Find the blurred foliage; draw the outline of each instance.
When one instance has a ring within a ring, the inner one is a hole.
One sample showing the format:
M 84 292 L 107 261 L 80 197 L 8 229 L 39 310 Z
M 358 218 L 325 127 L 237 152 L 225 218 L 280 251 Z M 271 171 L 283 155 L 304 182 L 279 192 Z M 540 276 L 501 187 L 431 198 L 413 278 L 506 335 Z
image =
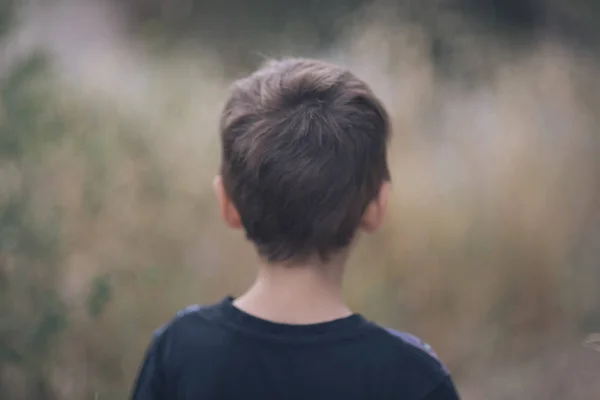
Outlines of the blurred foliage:
M 3 159 L 21 159 L 31 152 L 41 151 L 52 141 L 57 139 L 64 130 L 63 122 L 46 113 L 45 104 L 51 100 L 48 93 L 39 93 L 39 89 L 35 85 L 37 81 L 44 78 L 44 72 L 46 65 L 44 56 L 36 54 L 27 58 L 18 65 L 14 66 L 11 74 L 3 80 L 0 89 L 0 94 L 2 101 L 4 117 L 2 127 L 2 136 L 0 140 L 0 151 Z
M 12 0 L 0 0 L 0 38 L 7 33 L 11 25 L 13 12 L 14 4 Z
M 95 318 L 99 317 L 109 301 L 110 301 L 112 289 L 110 278 L 107 274 L 102 276 L 98 277 L 92 282 L 92 290 L 88 299 L 88 311 L 91 316 Z
M 61 258 L 60 212 L 56 212 L 46 220 L 40 221 L 31 213 L 31 204 L 35 194 L 35 175 L 28 166 L 41 155 L 60 135 L 64 130 L 60 120 L 47 112 L 46 104 L 52 100 L 48 92 L 36 85 L 40 79 L 44 79 L 45 60 L 42 56 L 35 54 L 26 58 L 0 80 L 0 104 L 2 108 L 2 117 L 0 121 L 0 164 L 4 170 L 8 168 L 21 174 L 20 183 L 12 190 L 3 186 L 0 207 L 0 270 L 2 290 L 0 294 L 1 315 L 0 332 L 0 374 L 5 375 L 10 368 L 17 368 L 31 387 L 31 398 L 51 398 L 51 392 L 45 379 L 50 356 L 58 335 L 66 329 L 68 319 L 65 305 L 56 291 L 54 282 L 59 278 L 58 268 Z M 0 398 L 12 398 L 4 381 L 0 388 Z
M 128 16 L 138 30 L 148 35 L 188 40 L 193 37 L 205 46 L 216 46 L 218 52 L 237 62 L 246 62 L 253 66 L 265 54 L 272 56 L 284 52 L 303 51 L 308 52 L 328 48 L 346 35 L 348 26 L 367 18 L 373 7 L 382 9 L 386 19 L 398 24 L 419 25 L 429 35 L 431 50 L 442 64 L 457 61 L 448 58 L 455 49 L 457 40 L 462 41 L 461 29 L 451 19 L 460 19 L 463 26 L 466 18 L 477 35 L 493 35 L 496 40 L 509 41 L 514 47 L 531 46 L 540 35 L 552 35 L 567 41 L 574 46 L 591 48 L 596 51 L 600 50 L 600 31 L 597 22 L 600 18 L 600 3 L 594 0 L 575 0 L 568 2 L 556 0 L 455 0 L 433 1 L 379 0 L 258 0 L 250 2 L 242 0 L 126 0 Z

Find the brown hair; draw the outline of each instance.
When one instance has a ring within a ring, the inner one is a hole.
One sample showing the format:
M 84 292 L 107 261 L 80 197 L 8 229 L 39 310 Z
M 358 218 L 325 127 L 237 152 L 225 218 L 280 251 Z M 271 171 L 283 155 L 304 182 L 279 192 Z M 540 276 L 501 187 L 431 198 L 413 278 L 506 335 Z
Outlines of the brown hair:
M 324 260 L 337 251 L 348 246 L 352 240 L 367 206 L 378 194 L 382 183 L 390 178 L 386 156 L 387 143 L 390 135 L 388 115 L 367 84 L 345 69 L 322 61 L 307 59 L 287 59 L 280 61 L 272 61 L 249 76 L 234 83 L 232 91 L 221 116 L 222 164 L 221 171 L 225 189 L 239 213 L 248 238 L 256 245 L 258 252 L 270 262 L 302 262 L 315 254 Z

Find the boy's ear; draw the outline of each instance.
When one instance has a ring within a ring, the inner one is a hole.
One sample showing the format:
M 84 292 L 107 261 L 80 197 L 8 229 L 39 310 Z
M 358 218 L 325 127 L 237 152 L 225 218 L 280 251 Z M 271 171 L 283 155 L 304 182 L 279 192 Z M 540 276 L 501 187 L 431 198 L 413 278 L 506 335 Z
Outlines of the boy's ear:
M 372 233 L 378 230 L 384 222 L 387 212 L 389 198 L 391 186 L 391 182 L 384 182 L 381 186 L 378 196 L 371 201 L 364 213 L 360 225 L 360 229 L 368 233 Z
M 224 221 L 230 228 L 237 229 L 241 229 L 243 226 L 240 216 L 231 199 L 225 190 L 221 176 L 217 175 L 213 180 L 213 186 L 218 201 L 221 214 Z

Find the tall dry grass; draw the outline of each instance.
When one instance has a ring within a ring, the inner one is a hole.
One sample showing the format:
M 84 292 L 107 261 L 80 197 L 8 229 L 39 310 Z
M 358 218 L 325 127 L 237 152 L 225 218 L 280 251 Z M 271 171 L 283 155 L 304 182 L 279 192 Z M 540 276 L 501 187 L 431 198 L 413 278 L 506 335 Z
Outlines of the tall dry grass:
M 472 69 L 486 68 L 485 78 L 471 81 L 440 75 L 428 52 L 424 32 L 373 17 L 351 27 L 345 40 L 321 56 L 347 65 L 370 82 L 386 103 L 394 121 L 395 135 L 390 151 L 394 188 L 390 219 L 381 234 L 362 238 L 349 268 L 347 294 L 353 306 L 379 322 L 416 333 L 432 343 L 453 372 L 464 399 L 595 399 L 599 394 L 600 354 L 583 344 L 587 335 L 600 328 L 600 221 L 600 141 L 597 137 L 600 71 L 595 59 L 541 37 L 536 48 L 517 55 L 498 44 L 467 35 L 456 50 Z M 252 249 L 240 234 L 229 232 L 221 226 L 209 184 L 218 166 L 217 118 L 231 77 L 222 73 L 225 62 L 214 51 L 183 45 L 162 58 L 149 51 L 145 43 L 128 35 L 114 10 L 93 2 L 73 2 L 57 7 L 24 9 L 20 25 L 11 37 L 2 69 L 33 49 L 42 48 L 52 56 L 52 69 L 32 89 L 49 95 L 44 118 L 61 119 L 64 129 L 59 139 L 20 164 L 4 162 L 0 166 L 0 184 L 3 202 L 26 186 L 31 224 L 44 227 L 59 214 L 59 259 L 50 279 L 44 276 L 44 261 L 19 266 L 39 274 L 67 305 L 68 323 L 50 350 L 39 373 L 57 399 L 125 399 L 152 331 L 189 303 L 213 302 L 226 294 L 238 294 L 250 281 L 254 270 Z M 14 399 L 32 398 L 31 376 L 17 365 L 3 369 L 3 388 Z M 8 287 L 13 330 L 28 327 L 29 294 L 21 292 L 15 279 Z M 97 314 L 88 312 L 89 296 L 99 290 L 108 300 Z M 4 257 L 4 274 L 17 274 Z

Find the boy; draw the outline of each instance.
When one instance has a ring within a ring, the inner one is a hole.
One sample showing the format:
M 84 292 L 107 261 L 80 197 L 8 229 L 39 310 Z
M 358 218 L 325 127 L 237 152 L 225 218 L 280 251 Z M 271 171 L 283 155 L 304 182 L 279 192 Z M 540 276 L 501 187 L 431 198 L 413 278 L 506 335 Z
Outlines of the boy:
M 390 130 L 386 110 L 367 85 L 345 69 L 320 61 L 305 59 L 288 59 L 271 62 L 250 76 L 235 83 L 221 117 L 222 165 L 214 184 L 222 216 L 227 226 L 244 231 L 259 253 L 260 267 L 255 283 L 244 295 L 235 299 L 229 297 L 214 305 L 192 307 L 180 313 L 155 335 L 139 374 L 133 393 L 134 400 L 264 399 L 315 400 L 347 399 L 457 400 L 458 396 L 450 377 L 428 346 L 411 336 L 384 329 L 351 311 L 343 301 L 341 286 L 344 266 L 357 231 L 373 232 L 381 225 L 386 211 L 390 181 L 386 153 Z

